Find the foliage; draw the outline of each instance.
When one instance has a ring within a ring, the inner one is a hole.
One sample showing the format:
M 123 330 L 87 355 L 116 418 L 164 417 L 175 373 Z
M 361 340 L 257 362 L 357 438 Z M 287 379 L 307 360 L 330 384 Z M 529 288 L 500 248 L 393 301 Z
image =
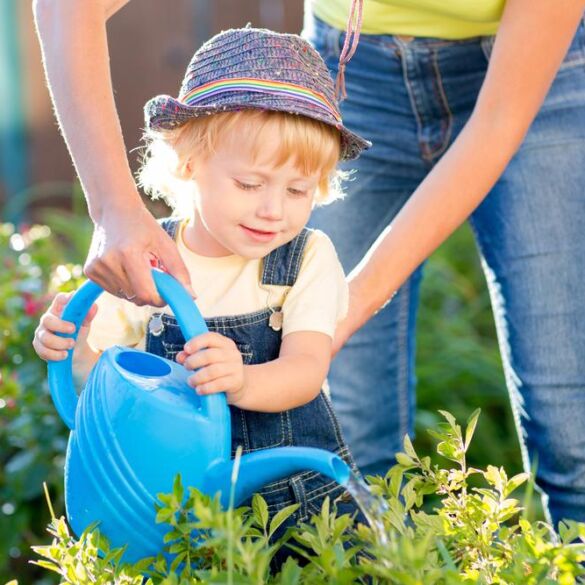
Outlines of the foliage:
M 62 508 L 62 470 L 67 432 L 55 411 L 48 393 L 45 364 L 34 355 L 31 342 L 38 319 L 56 290 L 76 288 L 81 274 L 80 262 L 84 259 L 92 229 L 78 188 L 73 197 L 69 211 L 48 212 L 48 208 L 35 208 L 38 219 L 51 225 L 23 226 L 18 230 L 7 224 L 0 226 L 0 396 L 0 584 L 15 574 L 27 585 L 56 582 L 47 572 L 35 572 L 25 557 L 29 546 L 41 541 L 48 518 L 41 494 L 42 481 L 47 483 L 56 506 Z M 520 471 L 520 458 L 500 365 L 487 295 L 470 233 L 464 229 L 455 234 L 427 264 L 421 299 L 417 364 L 418 390 L 417 428 L 421 431 L 438 423 L 437 410 L 444 407 L 462 419 L 477 405 L 486 413 L 470 457 L 474 467 L 496 461 L 515 472 Z M 419 432 L 418 442 L 422 450 L 430 451 L 430 442 L 425 433 Z M 63 185 L 63 203 L 68 201 L 72 188 Z M 49 199 L 39 193 L 38 204 Z M 157 216 L 165 215 L 165 209 L 156 209 Z M 55 188 L 47 192 L 54 197 Z
M 54 538 L 50 545 L 34 547 L 42 559 L 37 563 L 60 575 L 61 582 L 82 585 L 97 583 L 140 584 L 142 573 L 148 575 L 148 585 L 224 584 L 346 584 L 355 583 L 420 585 L 483 584 L 569 584 L 583 582 L 585 554 L 585 524 L 569 522 L 561 526 L 559 537 L 543 522 L 531 522 L 522 516 L 520 502 L 511 495 L 529 477 L 524 473 L 508 478 L 504 469 L 489 465 L 485 470 L 468 466 L 466 456 L 478 419 L 479 410 L 471 416 L 464 431 L 451 414 L 442 411 L 443 421 L 431 433 L 437 443 L 436 451 L 448 465 L 432 464 L 430 457 L 418 455 L 409 439 L 405 439 L 404 452 L 397 455 L 398 462 L 384 478 L 370 478 L 371 489 L 388 503 L 382 518 L 384 538 L 371 526 L 355 525 L 347 515 L 338 516 L 327 499 L 311 523 L 293 527 L 278 541 L 272 543 L 270 536 L 291 509 L 269 518 L 265 501 L 256 494 L 250 507 L 222 511 L 218 501 L 191 488 L 186 498 L 179 478 L 175 483 L 173 493 L 160 495 L 157 520 L 169 524 L 167 552 L 177 556 L 170 562 L 163 555 L 131 565 L 120 564 L 121 550 L 110 551 L 97 531 L 86 531 L 78 542 L 71 537 L 64 520 L 53 517 L 49 530 Z M 282 547 L 295 550 L 304 562 L 289 557 L 279 573 L 271 573 L 270 568 L 275 552 Z M 420 510 L 425 498 L 432 494 L 439 498 L 438 507 L 429 513 Z M 482 481 L 481 487 L 472 487 L 468 479 L 477 475 Z M 98 557 L 98 548 L 102 548 L 104 556 Z
M 43 510 L 41 489 L 44 480 L 50 484 L 57 505 L 62 505 L 62 474 L 66 437 L 65 430 L 50 399 L 47 385 L 45 364 L 34 353 L 31 342 L 40 316 L 57 290 L 71 290 L 77 287 L 81 274 L 81 267 L 69 264 L 58 264 L 58 260 L 63 254 L 46 226 L 26 226 L 18 233 L 11 224 L 0 224 L 0 248 L 2 252 L 0 278 L 0 578 L 15 570 L 24 575 L 29 574 L 23 554 L 31 544 L 40 539 L 48 518 L 38 511 Z

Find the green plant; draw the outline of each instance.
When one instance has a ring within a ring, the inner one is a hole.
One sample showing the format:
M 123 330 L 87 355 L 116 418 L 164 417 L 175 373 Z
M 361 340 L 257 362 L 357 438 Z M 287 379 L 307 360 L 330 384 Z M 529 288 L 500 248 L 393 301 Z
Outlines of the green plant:
M 33 581 L 29 566 L 23 554 L 31 545 L 41 539 L 47 519 L 42 500 L 41 486 L 44 480 L 49 484 L 57 505 L 62 505 L 62 472 L 66 438 L 66 431 L 54 409 L 47 389 L 45 364 L 35 354 L 31 344 L 36 326 L 52 295 L 58 290 L 71 290 L 76 287 L 81 277 L 81 266 L 59 263 L 61 255 L 46 226 L 25 226 L 18 232 L 11 224 L 0 224 L 0 247 L 2 251 L 0 277 L 0 579 L 15 571 Z
M 466 456 L 478 419 L 479 410 L 470 417 L 464 431 L 450 413 L 442 412 L 444 419 L 431 433 L 437 443 L 437 454 L 450 463 L 442 466 L 432 463 L 430 457 L 418 455 L 408 437 L 404 443 L 404 452 L 397 455 L 398 462 L 384 478 L 369 478 L 372 491 L 387 502 L 388 510 L 380 517 L 386 536 L 383 541 L 371 526 L 358 525 L 356 529 L 348 515 L 338 516 L 328 499 L 310 523 L 292 527 L 279 541 L 271 542 L 270 535 L 291 510 L 285 510 L 270 520 L 264 500 L 256 494 L 250 508 L 222 510 L 217 500 L 189 488 L 187 497 L 178 478 L 171 494 L 161 495 L 157 519 L 168 524 L 167 550 L 178 556 L 170 564 L 163 555 L 131 565 L 120 564 L 121 550 L 111 551 L 97 530 L 87 530 L 78 541 L 72 538 L 63 519 L 53 518 L 49 530 L 53 537 L 52 544 L 35 547 L 42 566 L 59 574 L 62 583 L 81 585 L 97 583 L 141 583 L 141 573 L 147 574 L 149 585 L 226 584 L 344 584 L 355 583 L 420 585 L 487 584 L 570 584 L 583 582 L 585 554 L 585 525 L 571 522 L 561 525 L 559 536 L 544 522 L 531 522 L 522 516 L 522 507 L 512 494 L 529 477 L 525 473 L 509 478 L 503 469 L 491 465 L 481 469 L 468 466 Z M 278 574 L 270 573 L 270 563 L 276 551 L 284 547 L 296 551 L 303 562 L 289 557 Z M 437 507 L 429 513 L 420 509 L 428 495 L 440 498 Z M 480 478 L 483 484 L 474 488 L 469 480 L 472 476 Z M 100 558 L 97 548 L 102 548 L 104 556 Z

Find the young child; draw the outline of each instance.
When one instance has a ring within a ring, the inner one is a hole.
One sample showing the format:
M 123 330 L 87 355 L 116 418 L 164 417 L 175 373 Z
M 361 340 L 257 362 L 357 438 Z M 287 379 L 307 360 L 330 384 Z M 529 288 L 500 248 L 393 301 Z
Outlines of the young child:
M 197 303 L 211 332 L 185 341 L 170 308 L 141 307 L 104 293 L 90 312 L 75 346 L 74 369 L 85 377 L 103 350 L 114 344 L 134 346 L 178 362 L 194 372 L 189 381 L 199 395 L 225 391 L 231 411 L 233 453 L 240 444 L 244 453 L 273 447 L 308 446 L 331 450 L 353 465 L 328 397 L 322 390 L 330 361 L 331 344 L 337 322 L 346 312 L 347 292 L 344 275 L 332 245 L 324 233 L 304 228 L 313 207 L 337 196 L 336 165 L 339 160 L 355 158 L 368 143 L 342 126 L 332 81 L 318 53 L 300 37 L 251 28 L 223 31 L 197 50 L 188 68 L 178 99 L 158 95 L 145 106 L 148 150 L 139 180 L 155 196 L 163 196 L 176 212 L 161 224 L 176 242 L 198 294 Z M 261 492 L 272 514 L 295 502 L 301 506 L 286 525 L 304 521 L 319 510 L 326 495 L 334 500 L 345 494 L 341 487 L 322 475 L 307 471 L 268 485 Z M 42 318 L 33 344 L 40 357 L 49 360 L 63 360 L 74 343 L 54 333 L 71 331 L 72 325 L 59 318 L 68 295 L 58 295 Z M 352 513 L 357 509 L 346 497 L 337 507 Z

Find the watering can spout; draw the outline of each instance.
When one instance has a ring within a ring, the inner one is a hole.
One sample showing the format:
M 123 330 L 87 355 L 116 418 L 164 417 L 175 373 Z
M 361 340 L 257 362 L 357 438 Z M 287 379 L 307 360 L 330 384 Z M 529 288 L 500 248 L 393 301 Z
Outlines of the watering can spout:
M 320 449 L 300 447 L 288 447 L 262 450 L 258 452 L 244 455 L 238 460 L 218 462 L 210 467 L 206 475 L 206 484 L 204 491 L 211 494 L 220 492 L 220 500 L 223 507 L 227 508 L 230 503 L 230 493 L 234 490 L 233 505 L 237 506 L 254 494 L 267 484 L 300 472 L 311 470 L 324 474 L 343 486 L 347 485 L 352 472 L 348 465 L 336 454 Z

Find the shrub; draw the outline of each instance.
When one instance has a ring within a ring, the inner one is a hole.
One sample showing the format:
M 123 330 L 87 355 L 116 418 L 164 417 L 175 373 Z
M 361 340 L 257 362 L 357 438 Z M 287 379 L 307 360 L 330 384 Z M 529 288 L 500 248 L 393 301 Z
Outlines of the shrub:
M 50 545 L 33 547 L 42 558 L 38 564 L 59 574 L 62 583 L 88 584 L 141 584 L 143 572 L 149 585 L 184 585 L 200 583 L 269 584 L 386 583 L 410 585 L 491 584 L 570 584 L 579 582 L 585 571 L 581 564 L 585 559 L 585 524 L 562 523 L 559 536 L 544 522 L 531 522 L 522 516 L 522 507 L 512 494 L 529 476 L 523 473 L 509 478 L 503 469 L 491 465 L 484 469 L 468 467 L 466 455 L 480 412 L 473 414 L 464 431 L 450 413 L 441 412 L 445 420 L 430 432 L 437 442 L 436 452 L 449 464 L 441 466 L 431 463 L 430 457 L 418 455 L 409 439 L 405 439 L 404 452 L 397 455 L 398 464 L 383 478 L 369 478 L 372 491 L 386 501 L 387 507 L 381 518 L 386 536 L 383 540 L 372 527 L 360 525 L 356 529 L 347 515 L 338 516 L 334 507 L 326 500 L 319 515 L 312 518 L 310 523 L 291 528 L 277 543 L 270 542 L 270 535 L 287 511 L 269 519 L 266 504 L 259 495 L 254 496 L 251 508 L 221 510 L 218 501 L 189 488 L 186 498 L 178 478 L 172 494 L 161 494 L 157 518 L 169 524 L 167 546 L 176 559 L 169 564 L 163 555 L 131 565 L 120 564 L 121 549 L 111 551 L 96 529 L 86 531 L 78 541 L 72 537 L 63 518 L 53 518 L 48 531 L 55 537 Z M 270 561 L 280 547 L 288 547 L 300 552 L 306 564 L 288 558 L 279 574 L 270 574 Z M 439 498 L 437 507 L 428 513 L 420 508 L 428 494 Z M 481 478 L 482 485 L 472 487 L 470 477 Z M 194 528 L 199 534 L 197 541 L 192 535 Z
M 11 224 L 0 224 L 0 248 L 3 252 L 0 261 L 0 568 L 0 579 L 16 572 L 32 583 L 32 574 L 23 553 L 33 544 L 41 540 L 48 519 L 42 499 L 42 484 L 45 480 L 50 486 L 56 505 L 62 506 L 62 473 L 67 434 L 51 401 L 46 381 L 46 366 L 34 353 L 31 342 L 40 316 L 56 290 L 73 290 L 81 278 L 81 267 L 60 262 L 64 254 L 47 227 L 38 225 L 25 227 L 18 233 Z

